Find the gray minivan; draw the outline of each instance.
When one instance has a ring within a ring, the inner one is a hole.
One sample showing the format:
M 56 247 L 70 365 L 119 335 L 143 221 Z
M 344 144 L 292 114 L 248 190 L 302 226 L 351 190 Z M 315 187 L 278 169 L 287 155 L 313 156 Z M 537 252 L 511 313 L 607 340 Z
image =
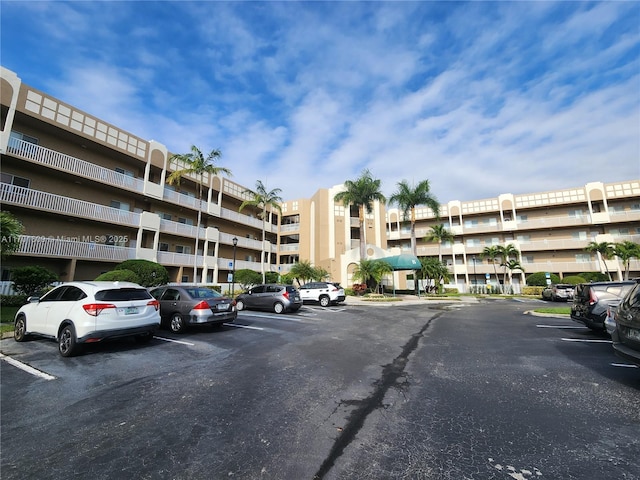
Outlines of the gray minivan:
M 294 287 L 290 285 L 272 284 L 263 284 L 254 287 L 236 297 L 236 309 L 239 311 L 246 309 L 269 310 L 279 314 L 285 312 L 294 312 L 300 309 L 303 303 L 298 290 Z

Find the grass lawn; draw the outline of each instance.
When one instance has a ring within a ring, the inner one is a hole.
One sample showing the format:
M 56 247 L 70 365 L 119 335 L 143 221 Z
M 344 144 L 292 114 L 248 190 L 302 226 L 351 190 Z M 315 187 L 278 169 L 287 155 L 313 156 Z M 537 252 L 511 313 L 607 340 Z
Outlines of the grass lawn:
M 3 333 L 13 331 L 13 323 L 15 315 L 19 308 L 20 307 L 16 307 L 0 306 L 0 333 Z
M 535 312 L 540 313 L 559 314 L 563 314 L 570 315 L 571 311 L 571 307 L 570 306 L 567 306 L 563 307 L 552 307 L 538 308 L 534 310 Z

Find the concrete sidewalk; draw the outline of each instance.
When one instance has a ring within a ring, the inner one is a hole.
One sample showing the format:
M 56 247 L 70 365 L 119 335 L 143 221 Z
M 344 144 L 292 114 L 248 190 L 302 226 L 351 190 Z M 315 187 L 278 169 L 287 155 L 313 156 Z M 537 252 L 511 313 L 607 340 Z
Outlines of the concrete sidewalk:
M 363 305 L 386 306 L 393 306 L 402 303 L 414 305 L 418 304 L 422 304 L 426 305 L 430 304 L 447 303 L 477 303 L 478 299 L 472 296 L 456 297 L 431 297 L 422 295 L 419 297 L 416 295 L 397 295 L 395 296 L 389 295 L 382 301 L 360 296 L 347 296 L 344 303 L 347 305 Z

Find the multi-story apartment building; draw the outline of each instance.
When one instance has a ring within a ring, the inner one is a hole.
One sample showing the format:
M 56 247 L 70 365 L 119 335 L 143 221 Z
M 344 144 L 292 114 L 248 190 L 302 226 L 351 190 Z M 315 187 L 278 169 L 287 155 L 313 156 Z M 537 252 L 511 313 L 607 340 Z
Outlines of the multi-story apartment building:
M 348 286 L 353 283 L 352 273 L 360 257 L 360 230 L 357 210 L 336 203 L 333 198 L 344 186 L 318 190 L 311 198 L 282 202 L 282 213 L 271 211 L 263 223 L 259 209 L 248 207 L 239 212 L 240 203 L 250 198 L 245 187 L 223 176 L 184 177 L 178 187 L 167 184 L 168 174 L 182 167 L 171 160 L 172 154 L 161 143 L 140 138 L 23 83 L 15 73 L 3 68 L 0 72 L 1 113 L 0 150 L 2 161 L 0 206 L 13 214 L 26 226 L 19 248 L 2 266 L 3 281 L 8 279 L 10 267 L 37 264 L 56 272 L 62 280 L 91 279 L 126 259 L 137 258 L 155 261 L 167 267 L 172 281 L 227 285 L 235 257 L 235 268 L 285 273 L 301 259 L 328 270 L 333 280 Z M 584 251 L 590 241 L 620 242 L 629 240 L 640 244 L 640 179 L 610 184 L 594 183 L 565 190 L 521 195 L 503 194 L 495 198 L 468 202 L 450 201 L 442 205 L 438 218 L 427 208 L 417 209 L 417 256 L 441 256 L 450 267 L 452 284 L 465 291 L 469 285 L 495 281 L 494 266 L 481 259 L 483 247 L 511 243 L 521 252 L 521 262 L 527 274 L 541 271 L 565 275 L 589 271 L 610 271 L 619 279 L 623 269 L 617 258 L 606 260 Z M 409 227 L 398 210 L 377 203 L 365 220 L 366 258 L 382 258 L 411 253 Z M 442 223 L 449 228 L 455 240 L 439 245 L 424 240 L 432 226 Z M 409 271 L 397 271 L 386 283 L 398 288 L 412 288 Z M 631 276 L 640 276 L 640 260 L 631 261 Z M 524 282 L 524 273 L 513 278 L 516 284 Z M 200 182 L 204 196 L 199 198 Z M 198 214 L 203 218 L 198 229 Z

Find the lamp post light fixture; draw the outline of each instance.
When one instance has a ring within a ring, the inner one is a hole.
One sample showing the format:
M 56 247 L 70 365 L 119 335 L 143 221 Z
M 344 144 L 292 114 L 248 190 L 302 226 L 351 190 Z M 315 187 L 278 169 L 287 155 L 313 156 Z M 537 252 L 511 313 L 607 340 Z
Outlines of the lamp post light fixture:
M 239 238 L 235 237 L 232 239 L 233 247 L 233 255 L 232 276 L 232 287 L 231 294 L 232 300 L 234 296 L 235 284 L 235 279 L 236 257 L 236 248 L 238 243 L 238 239 Z

